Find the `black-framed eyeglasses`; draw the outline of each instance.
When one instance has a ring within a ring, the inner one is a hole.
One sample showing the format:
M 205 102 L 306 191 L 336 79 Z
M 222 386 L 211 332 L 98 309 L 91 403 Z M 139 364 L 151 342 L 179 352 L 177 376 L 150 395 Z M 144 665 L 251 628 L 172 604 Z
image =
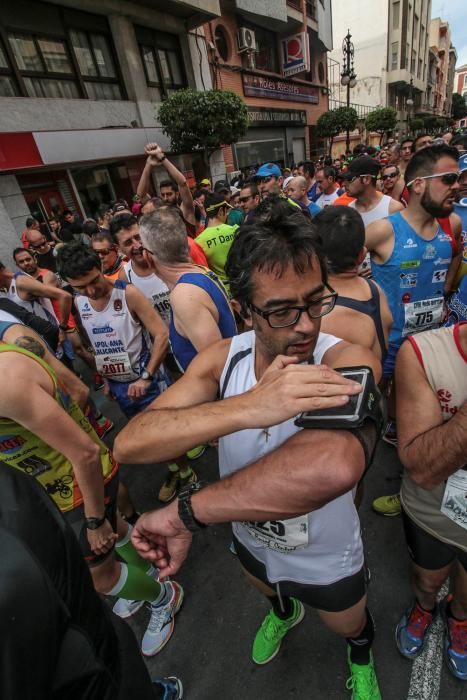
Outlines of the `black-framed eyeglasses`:
M 302 306 L 292 306 L 270 311 L 265 311 L 250 303 L 249 308 L 255 313 L 266 320 L 271 328 L 281 328 L 295 325 L 301 317 L 302 313 L 306 312 L 310 319 L 317 319 L 331 312 L 335 305 L 338 293 L 327 284 L 322 289 L 331 292 Z

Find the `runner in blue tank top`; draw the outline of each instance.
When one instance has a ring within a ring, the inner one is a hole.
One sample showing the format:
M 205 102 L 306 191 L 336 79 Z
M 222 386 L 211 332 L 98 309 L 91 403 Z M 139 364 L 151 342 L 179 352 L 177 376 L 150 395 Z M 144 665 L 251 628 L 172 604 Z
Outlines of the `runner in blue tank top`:
M 372 224 L 366 228 L 366 245 L 371 254 L 374 278 L 386 293 L 393 317 L 393 324 L 389 340 L 389 351 L 384 367 L 384 376 L 389 378 L 393 374 L 397 352 L 403 341 L 408 335 L 440 326 L 443 321 L 445 284 L 453 256 L 451 240 L 435 219 L 447 217 L 452 212 L 458 183 L 457 151 L 447 146 L 434 146 L 420 150 L 414 155 L 406 170 L 405 177 L 410 193 L 410 199 L 407 209 Z
M 167 285 L 170 291 L 171 315 L 169 334 L 173 355 L 184 372 L 197 353 L 223 338 L 228 338 L 237 334 L 235 319 L 224 286 L 213 273 L 192 263 L 189 257 L 185 228 L 181 219 L 176 211 L 167 207 L 163 207 L 143 218 L 140 224 L 140 233 L 144 244 L 149 252 L 156 273 Z

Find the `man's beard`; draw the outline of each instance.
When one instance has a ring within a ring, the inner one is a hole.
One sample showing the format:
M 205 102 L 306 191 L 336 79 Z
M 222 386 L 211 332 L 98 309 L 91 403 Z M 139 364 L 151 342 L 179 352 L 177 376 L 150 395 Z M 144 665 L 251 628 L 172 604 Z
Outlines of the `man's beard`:
M 449 206 L 450 205 L 444 206 L 434 201 L 431 197 L 428 191 L 425 191 L 422 197 L 420 202 L 422 207 L 434 218 L 444 218 L 448 216 L 453 210 L 453 205 Z

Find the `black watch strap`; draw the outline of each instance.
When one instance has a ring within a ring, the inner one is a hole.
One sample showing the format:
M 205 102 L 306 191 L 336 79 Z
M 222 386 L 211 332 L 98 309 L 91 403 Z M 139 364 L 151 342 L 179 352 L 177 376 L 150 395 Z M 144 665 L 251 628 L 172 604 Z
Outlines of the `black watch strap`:
M 86 518 L 85 520 L 86 524 L 86 528 L 90 530 L 94 530 L 97 529 L 103 525 L 106 519 L 106 518 L 105 514 L 102 518 L 92 517 Z
M 200 522 L 194 515 L 191 503 L 191 496 L 208 484 L 205 482 L 197 481 L 190 484 L 186 487 L 182 489 L 178 496 L 178 514 L 185 527 L 191 532 L 196 532 L 207 527 L 207 524 Z

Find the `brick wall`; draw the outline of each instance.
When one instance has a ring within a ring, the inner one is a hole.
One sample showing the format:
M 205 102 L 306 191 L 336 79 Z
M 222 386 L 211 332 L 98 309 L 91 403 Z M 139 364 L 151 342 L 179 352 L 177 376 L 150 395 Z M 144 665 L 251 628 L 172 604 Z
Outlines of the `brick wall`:
M 308 126 L 315 124 L 320 115 L 328 109 L 328 99 L 319 89 L 319 105 L 314 105 L 303 102 L 245 96 L 243 90 L 242 75 L 240 71 L 242 67 L 242 57 L 237 51 L 236 36 L 239 25 L 236 15 L 223 13 L 222 17 L 204 25 L 206 40 L 214 44 L 214 34 L 217 24 L 222 26 L 228 39 L 229 55 L 226 64 L 230 67 L 223 67 L 224 62 L 220 57 L 217 66 L 211 66 L 213 86 L 220 89 L 233 91 L 241 97 L 248 106 L 285 109 L 304 110 L 307 116 L 307 127 L 303 127 L 306 143 L 307 155 L 309 151 L 309 131 Z M 232 147 L 224 148 L 224 157 L 228 173 L 234 169 Z M 315 51 L 316 64 L 321 60 L 326 67 L 326 53 L 321 54 Z M 277 52 L 280 48 L 280 37 L 277 35 Z M 317 64 L 313 69 L 313 75 L 318 75 Z M 280 75 L 270 74 L 274 77 L 280 78 Z M 303 82 L 297 79 L 297 83 Z M 209 52 L 212 57 L 213 52 Z

